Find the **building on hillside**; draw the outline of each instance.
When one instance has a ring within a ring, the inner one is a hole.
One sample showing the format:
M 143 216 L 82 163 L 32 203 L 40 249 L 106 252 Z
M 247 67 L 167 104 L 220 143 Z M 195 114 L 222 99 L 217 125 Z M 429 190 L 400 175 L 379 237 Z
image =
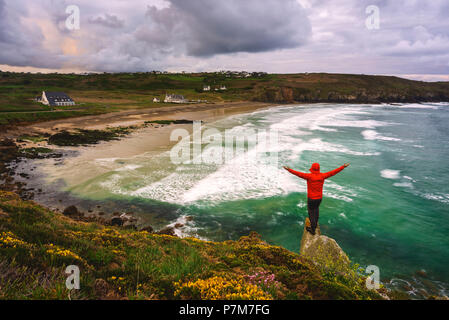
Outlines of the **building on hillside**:
M 181 95 L 171 94 L 166 94 L 166 96 L 164 102 L 165 103 L 187 103 L 188 101 L 185 97 Z
M 221 85 L 220 87 L 220 91 L 221 89 L 222 91 L 227 90 L 226 86 L 225 85 Z
M 45 105 L 52 106 L 74 106 L 75 104 L 74 100 L 71 98 L 66 94 L 62 92 L 55 92 L 43 91 L 40 101 L 42 103 Z
M 155 103 L 160 103 L 160 99 L 156 97 L 153 99 L 154 104 Z
M 204 86 L 203 89 L 203 91 L 210 91 L 211 89 L 212 88 L 208 85 L 209 86 Z

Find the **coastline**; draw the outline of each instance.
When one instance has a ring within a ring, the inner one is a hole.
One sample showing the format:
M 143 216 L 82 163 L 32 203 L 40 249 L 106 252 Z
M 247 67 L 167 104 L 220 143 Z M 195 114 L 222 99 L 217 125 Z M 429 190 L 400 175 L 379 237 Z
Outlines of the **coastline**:
M 190 105 L 185 105 L 127 111 L 110 113 L 97 116 L 87 116 L 76 118 L 48 121 L 25 126 L 0 134 L 0 140 L 7 139 L 14 141 L 19 151 L 31 149 L 48 149 L 52 151 L 48 156 L 31 158 L 22 158 L 18 157 L 16 161 L 12 161 L 10 166 L 11 170 L 9 185 L 18 185 L 19 194 L 25 199 L 33 200 L 46 207 L 61 212 L 75 204 L 84 218 L 109 220 L 125 209 L 112 206 L 104 205 L 99 201 L 82 201 L 68 191 L 63 191 L 62 180 L 47 183 L 48 174 L 44 170 L 56 168 L 65 161 L 71 163 L 94 161 L 100 158 L 127 158 L 139 155 L 143 153 L 150 153 L 154 156 L 167 150 L 178 142 L 170 141 L 170 134 L 175 129 L 183 128 L 189 131 L 193 130 L 191 124 L 152 124 L 148 122 L 162 120 L 185 120 L 192 121 L 199 120 L 204 123 L 211 122 L 237 114 L 247 113 L 276 106 L 272 104 L 252 102 L 237 102 L 237 103 Z M 72 146 L 62 146 L 50 145 L 47 139 L 41 141 L 21 140 L 21 136 L 51 136 L 65 131 L 74 132 L 79 129 L 86 130 L 108 130 L 112 128 L 131 128 L 128 132 L 111 141 L 103 141 L 99 140 L 97 144 Z M 153 227 L 155 223 L 158 228 L 170 227 L 170 224 L 161 224 L 152 220 L 140 219 L 142 215 L 137 214 L 137 220 L 135 224 L 140 228 L 149 226 Z M 72 179 L 79 179 L 77 172 L 64 172 L 60 178 L 66 181 Z M 99 167 L 98 172 L 93 172 L 85 175 L 85 179 L 77 182 L 86 182 L 89 178 L 103 173 Z M 45 165 L 40 161 L 45 161 Z
M 61 149 L 75 152 L 64 155 L 64 161 L 70 161 L 71 158 L 78 158 L 80 154 L 95 153 L 102 149 L 109 158 L 115 156 L 110 152 L 122 152 L 129 156 L 129 151 L 137 145 L 130 145 L 129 142 L 140 136 L 145 138 L 146 142 L 154 148 L 153 151 L 156 153 L 158 148 L 168 148 L 164 137 L 168 137 L 170 131 L 183 126 L 187 127 L 192 126 L 184 124 L 174 124 L 170 125 L 162 124 L 157 124 L 153 126 L 142 128 L 138 128 L 122 139 L 114 141 L 103 142 L 92 146 L 86 147 L 82 146 L 78 147 L 65 147 Z M 235 114 L 249 112 L 266 107 L 252 106 L 236 106 L 227 112 L 220 110 L 210 110 L 184 111 L 171 113 L 167 111 L 162 114 L 153 115 L 152 120 L 161 119 L 170 119 L 175 120 L 183 119 L 202 120 L 207 122 L 215 120 Z M 142 122 L 148 121 L 147 118 L 143 119 L 141 118 L 132 120 L 126 116 L 124 117 L 113 117 L 112 121 L 105 121 L 99 124 L 92 126 L 83 126 L 87 129 L 104 129 L 110 126 L 131 125 L 137 125 Z M 174 235 L 178 235 L 176 224 L 185 224 L 189 221 L 184 221 L 176 221 L 173 223 L 163 225 L 169 228 L 162 228 L 156 224 L 149 223 L 150 226 L 155 226 L 157 230 L 171 233 L 174 230 Z M 108 210 L 107 205 L 99 209 L 99 210 L 108 212 L 108 219 L 116 217 L 114 210 Z M 62 212 L 68 205 L 74 204 L 68 201 L 62 201 L 60 210 L 53 210 Z M 87 214 L 85 218 L 93 218 L 95 213 L 83 208 L 83 211 Z M 62 124 L 67 128 L 71 124 Z M 95 205 L 91 205 L 95 212 Z M 128 214 L 129 212 L 118 210 L 122 212 Z M 60 122 L 55 126 L 61 126 Z M 268 104 L 267 108 L 273 107 Z M 70 171 L 66 173 L 70 176 Z M 103 214 L 102 218 L 107 218 Z M 143 225 L 139 225 L 139 230 Z M 67 199 L 63 197 L 58 199 Z M 57 128 L 53 126 L 51 129 Z M 77 128 L 72 125 L 72 128 Z M 58 132 L 58 129 L 53 132 Z M 153 211 L 148 212 L 153 214 Z
M 274 107 L 276 104 L 271 103 L 247 101 L 236 102 L 205 104 L 166 106 L 161 107 L 113 112 L 97 115 L 92 115 L 65 119 L 61 119 L 16 126 L 0 133 L 0 139 L 16 139 L 22 135 L 41 134 L 54 134 L 61 131 L 77 129 L 102 130 L 108 127 L 130 126 L 142 124 L 146 121 L 187 119 L 192 120 L 203 120 L 229 116 L 229 115 L 254 111 L 263 108 Z M 31 144 L 27 144 L 27 147 L 34 146 Z

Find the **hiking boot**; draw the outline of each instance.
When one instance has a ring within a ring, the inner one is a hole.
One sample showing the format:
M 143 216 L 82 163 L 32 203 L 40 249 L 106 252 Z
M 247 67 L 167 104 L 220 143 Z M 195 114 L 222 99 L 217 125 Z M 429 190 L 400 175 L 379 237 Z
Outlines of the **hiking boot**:
M 309 227 L 306 227 L 306 230 L 313 235 L 315 235 L 315 231 L 311 229 L 313 228 Z

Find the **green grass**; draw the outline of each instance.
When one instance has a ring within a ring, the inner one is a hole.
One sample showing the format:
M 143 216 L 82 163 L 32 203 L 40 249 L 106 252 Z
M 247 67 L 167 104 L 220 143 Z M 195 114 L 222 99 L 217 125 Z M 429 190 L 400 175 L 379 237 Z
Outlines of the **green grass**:
M 344 278 L 332 275 L 328 269 L 325 274 L 308 259 L 280 247 L 272 246 L 264 242 L 254 233 L 237 241 L 207 242 L 192 238 L 182 239 L 175 237 L 104 226 L 94 223 L 76 222 L 29 201 L 23 201 L 13 193 L 0 191 L 0 299 L 69 299 L 82 299 L 119 298 L 140 299 L 175 299 L 183 298 L 187 299 L 198 297 L 198 291 L 187 289 L 186 283 L 201 280 L 207 281 L 219 277 L 240 281 L 243 287 L 250 284 L 249 276 L 258 273 L 274 275 L 276 281 L 273 285 L 255 284 L 261 293 L 275 299 L 379 299 L 377 292 L 365 290 L 362 277 Z M 81 272 L 81 290 L 69 292 L 65 287 L 65 268 L 69 265 L 78 265 Z M 224 289 L 216 285 L 217 293 Z M 241 287 L 230 288 L 238 292 Z
M 449 101 L 449 83 L 445 82 L 430 83 L 408 80 L 395 77 L 340 74 L 269 74 L 258 77 L 241 78 L 230 77 L 217 73 L 172 74 L 133 73 L 80 75 L 48 74 L 31 74 L 0 72 L 0 125 L 15 124 L 23 122 L 35 122 L 89 115 L 125 110 L 158 107 L 166 105 L 152 102 L 154 96 L 163 100 L 166 93 L 182 94 L 189 100 L 207 100 L 211 102 L 256 101 L 275 103 L 310 102 L 339 102 L 343 103 L 443 101 Z M 59 107 L 54 110 L 32 100 L 43 91 L 64 91 L 76 101 L 77 105 L 73 107 Z M 229 90 L 216 92 L 212 89 L 224 84 Z M 212 92 L 202 92 L 203 85 L 211 85 Z

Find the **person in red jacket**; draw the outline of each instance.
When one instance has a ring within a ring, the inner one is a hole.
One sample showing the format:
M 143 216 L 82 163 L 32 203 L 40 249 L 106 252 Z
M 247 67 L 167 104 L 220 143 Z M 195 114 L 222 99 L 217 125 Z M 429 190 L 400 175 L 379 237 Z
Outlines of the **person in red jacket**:
M 311 227 L 306 227 L 307 231 L 308 231 L 313 235 L 315 235 L 315 231 L 318 224 L 319 216 L 319 207 L 321 203 L 323 195 L 323 187 L 325 180 L 337 174 L 350 165 L 349 163 L 346 164 L 332 171 L 325 173 L 320 172 L 320 163 L 314 163 L 310 169 L 311 173 L 307 173 L 299 172 L 287 167 L 283 168 L 291 173 L 303 179 L 307 180 L 308 194 L 308 210 L 309 218 L 311 223 Z

